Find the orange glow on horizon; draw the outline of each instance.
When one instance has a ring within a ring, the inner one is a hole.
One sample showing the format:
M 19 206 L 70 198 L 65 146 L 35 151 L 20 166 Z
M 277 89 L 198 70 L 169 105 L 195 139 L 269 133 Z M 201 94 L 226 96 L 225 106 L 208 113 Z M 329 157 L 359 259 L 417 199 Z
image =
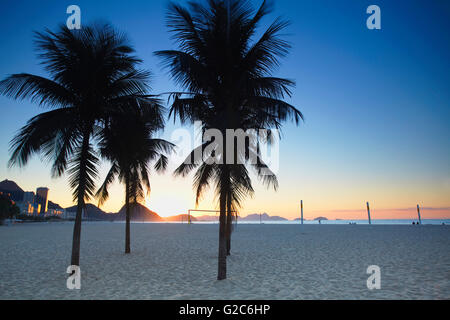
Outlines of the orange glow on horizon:
M 155 212 L 162 217 L 167 217 L 182 214 L 186 214 L 189 207 L 189 203 L 182 197 L 176 197 L 164 195 L 155 196 L 150 198 L 148 196 L 145 201 L 145 206 L 151 210 Z
M 331 220 L 339 219 L 344 220 L 367 220 L 368 218 L 367 211 L 363 209 L 359 210 L 332 210 L 328 211 L 324 210 L 315 210 L 311 212 L 304 212 L 304 216 L 306 219 L 311 220 L 319 216 L 324 216 Z M 383 219 L 413 219 L 418 220 L 418 216 L 416 208 L 386 209 L 375 209 L 371 208 L 371 216 L 372 220 Z M 450 208 L 421 208 L 421 219 L 450 219 Z

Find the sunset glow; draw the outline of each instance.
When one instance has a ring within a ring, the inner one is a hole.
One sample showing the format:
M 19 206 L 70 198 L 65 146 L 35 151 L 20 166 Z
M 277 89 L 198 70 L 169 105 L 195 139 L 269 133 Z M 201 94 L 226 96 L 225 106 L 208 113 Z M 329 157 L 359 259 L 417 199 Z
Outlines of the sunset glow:
M 182 214 L 186 214 L 188 206 L 189 206 L 189 202 L 184 200 L 183 197 L 173 197 L 169 195 L 163 195 L 159 196 L 155 196 L 151 198 L 147 198 L 145 202 L 146 207 L 155 212 L 161 217 L 165 217 Z

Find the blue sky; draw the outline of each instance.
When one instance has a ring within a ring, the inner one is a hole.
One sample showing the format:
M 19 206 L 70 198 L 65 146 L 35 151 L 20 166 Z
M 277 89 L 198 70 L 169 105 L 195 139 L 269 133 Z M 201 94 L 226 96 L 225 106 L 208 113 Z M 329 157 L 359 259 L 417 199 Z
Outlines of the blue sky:
M 242 213 L 266 212 L 291 218 L 298 216 L 298 201 L 303 198 L 311 218 L 320 213 L 339 210 L 338 218 L 355 217 L 354 209 L 364 208 L 365 201 L 371 201 L 385 218 L 389 209 L 412 208 L 418 203 L 431 208 L 446 208 L 450 207 L 450 52 L 450 1 L 297 1 L 277 0 L 273 14 L 263 22 L 266 27 L 278 14 L 292 21 L 285 37 L 292 43 L 292 51 L 274 74 L 295 80 L 297 84 L 290 101 L 305 114 L 305 122 L 298 127 L 289 124 L 285 126 L 281 143 L 279 181 L 281 186 L 277 193 L 266 190 L 255 181 L 256 195 L 245 203 Z M 44 74 L 33 51 L 32 32 L 55 28 L 67 20 L 66 7 L 72 4 L 80 5 L 83 24 L 96 20 L 105 20 L 127 33 L 144 63 L 143 67 L 153 72 L 152 88 L 155 93 L 176 89 L 152 53 L 157 50 L 175 48 L 165 25 L 166 1 L 75 1 L 7 1 L 0 2 L 0 34 L 2 39 L 0 54 L 0 77 L 21 72 Z M 7 178 L 17 181 L 24 189 L 32 190 L 41 185 L 50 187 L 50 199 L 68 206 L 72 202 L 66 179 L 50 179 L 48 165 L 42 164 L 37 156 L 25 169 L 7 169 L 8 144 L 15 132 L 31 117 L 41 111 L 36 105 L 0 97 L 0 180 Z M 149 206 L 162 215 L 177 214 L 194 204 L 190 179 L 173 178 L 169 173 L 163 176 L 154 176 Z M 366 25 L 366 8 L 373 3 L 381 8 L 381 30 L 367 30 Z M 113 191 L 113 199 L 104 206 L 107 211 L 115 211 L 121 206 L 122 190 L 118 184 Z M 178 125 L 169 121 L 164 136 L 168 137 Z M 211 209 L 213 198 L 207 196 L 201 206 Z M 438 215 L 450 217 L 448 209 Z M 173 192 L 183 195 L 176 201 Z M 102 173 L 108 167 L 104 163 Z

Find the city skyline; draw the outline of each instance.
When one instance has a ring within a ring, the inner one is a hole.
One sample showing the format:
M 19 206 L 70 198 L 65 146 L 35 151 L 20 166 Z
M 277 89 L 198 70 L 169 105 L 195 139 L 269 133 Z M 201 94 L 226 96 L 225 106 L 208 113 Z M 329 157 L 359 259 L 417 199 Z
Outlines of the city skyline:
M 298 107 L 305 116 L 305 122 L 297 128 L 292 125 L 285 125 L 280 146 L 279 189 L 275 194 L 255 181 L 255 196 L 243 202 L 242 215 L 263 212 L 292 219 L 299 217 L 301 198 L 305 204 L 305 218 L 310 219 L 323 214 L 330 218 L 365 219 L 365 203 L 369 200 L 373 209 L 373 218 L 396 218 L 415 217 L 415 207 L 418 203 L 424 208 L 423 217 L 450 218 L 450 151 L 448 145 L 450 130 L 448 126 L 450 82 L 448 53 L 450 45 L 444 31 L 449 28 L 449 6 L 443 2 L 433 7 L 418 3 L 378 1 L 382 11 L 382 30 L 368 30 L 365 26 L 365 3 L 350 2 L 345 5 L 331 2 L 324 9 L 319 4 L 276 1 L 276 12 L 293 21 L 288 30 L 293 49 L 276 74 L 296 80 L 297 85 L 289 102 Z M 153 74 L 151 85 L 155 94 L 176 89 L 153 55 L 154 51 L 174 47 L 166 28 L 164 17 L 166 1 L 142 2 L 126 8 L 105 2 L 78 1 L 82 14 L 82 24 L 104 18 L 128 34 L 144 64 Z M 5 17 L 0 22 L 3 44 L 11 49 L 0 52 L 0 67 L 2 78 L 11 73 L 27 72 L 45 75 L 33 51 L 32 32 L 53 29 L 67 18 L 65 4 L 54 5 L 24 2 L 0 5 Z M 14 101 L 2 96 L 0 100 L 0 180 L 14 180 L 25 190 L 35 190 L 39 183 L 51 189 L 50 198 L 65 208 L 73 205 L 71 192 L 66 177 L 50 179 L 50 167 L 35 157 L 26 168 L 7 168 L 9 141 L 26 121 L 43 110 L 28 101 Z M 152 194 L 146 206 L 163 216 L 185 213 L 196 206 L 190 178 L 174 178 L 171 173 L 178 164 L 172 157 L 167 172 L 163 175 L 151 174 Z M 111 189 L 111 198 L 101 209 L 107 212 L 116 212 L 123 206 L 124 188 L 117 183 Z M 181 126 L 170 119 L 162 136 L 167 139 Z M 213 195 L 208 193 L 198 208 L 214 209 Z M 109 167 L 103 162 L 98 186 Z M 150 36 L 148 30 L 163 30 Z M 415 24 L 403 24 L 418 17 Z M 20 16 L 24 23 L 16 24 Z

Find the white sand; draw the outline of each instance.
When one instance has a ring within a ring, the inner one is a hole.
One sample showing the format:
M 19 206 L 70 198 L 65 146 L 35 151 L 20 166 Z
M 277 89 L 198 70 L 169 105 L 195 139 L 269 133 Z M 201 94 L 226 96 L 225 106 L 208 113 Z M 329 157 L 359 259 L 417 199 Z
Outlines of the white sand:
M 388 299 L 450 299 L 450 226 L 438 226 L 286 225 L 238 225 L 232 239 L 232 256 L 228 258 L 228 280 L 216 281 L 218 234 L 218 225 L 132 224 L 132 255 L 124 255 L 124 225 L 117 223 L 83 223 L 81 257 L 82 290 L 67 290 L 66 285 L 66 270 L 70 260 L 72 223 L 60 223 L 37 223 L 0 227 L 0 299 Z M 366 287 L 367 267 L 374 264 L 381 267 L 381 290 L 371 290 Z

